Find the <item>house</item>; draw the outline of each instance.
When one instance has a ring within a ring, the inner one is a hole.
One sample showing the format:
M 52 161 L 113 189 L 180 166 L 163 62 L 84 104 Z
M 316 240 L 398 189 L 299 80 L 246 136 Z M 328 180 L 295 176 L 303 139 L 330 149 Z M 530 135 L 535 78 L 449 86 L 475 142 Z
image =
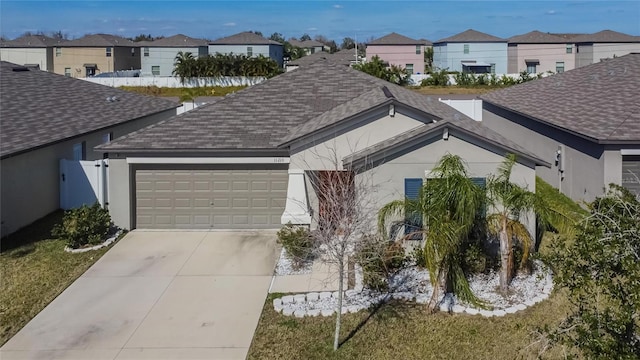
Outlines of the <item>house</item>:
M 640 39 L 639 37 L 609 30 L 604 30 L 593 34 L 585 34 L 574 37 L 572 40 L 576 45 L 576 67 L 580 67 L 601 61 L 607 59 L 618 57 L 634 52 L 640 52 Z
M 141 64 L 142 76 L 173 76 L 173 72 L 175 59 L 179 52 L 190 53 L 195 57 L 206 56 L 208 53 L 208 40 L 198 39 L 193 38 L 180 34 L 151 41 L 144 41 L 138 43 L 142 50 Z
M 276 41 L 264 38 L 264 37 L 251 32 L 243 32 L 234 35 L 218 39 L 209 43 L 208 53 L 213 55 L 217 53 L 224 54 L 242 54 L 251 57 L 263 56 L 272 59 L 277 62 L 281 68 L 283 65 L 283 45 Z
M 497 131 L 547 162 L 552 163 L 551 167 L 537 167 L 537 174 L 575 200 L 590 201 L 603 194 L 603 190 L 610 182 L 624 186 L 640 195 L 640 100 L 640 54 L 630 54 L 605 61 L 482 95 L 483 105 L 483 124 Z
M 512 180 L 535 190 L 535 167 L 550 165 L 506 138 L 433 98 L 387 82 L 346 66 L 326 61 L 320 61 L 278 76 L 188 112 L 96 148 L 108 154 L 111 184 L 117 191 L 110 191 L 110 209 L 116 224 L 126 228 L 180 228 L 184 229 L 277 228 L 286 223 L 318 225 L 313 219 L 321 219 L 328 205 L 322 192 L 317 190 L 335 178 L 371 179 L 373 192 L 361 195 L 376 195 L 369 204 L 372 217 L 383 204 L 412 193 L 428 176 L 435 163 L 446 153 L 462 155 L 469 165 L 471 176 L 483 178 L 495 171 L 508 152 L 519 155 Z
M 0 211 L 2 236 L 9 234 L 60 208 L 60 182 L 64 180 L 59 172 L 59 159 L 84 160 L 103 159 L 103 154 L 93 151 L 93 147 L 174 115 L 178 104 L 167 100 L 140 95 L 6 62 L 0 62 L 0 128 L 1 206 Z
M 435 68 L 468 73 L 490 73 L 503 74 L 507 73 L 507 40 L 474 30 L 470 29 L 447 38 L 441 39 L 433 43 L 433 64 Z
M 301 66 L 307 66 L 318 61 L 327 60 L 337 64 L 340 64 L 346 66 L 351 66 L 361 59 L 357 59 L 355 49 L 344 49 L 334 53 L 320 52 L 305 56 L 301 58 L 287 62 L 285 66 L 286 71 L 290 71 Z
M 549 71 L 559 73 L 574 69 L 576 60 L 576 50 L 574 42 L 569 39 L 559 36 L 541 32 L 536 30 L 525 34 L 514 36 L 508 39 L 508 61 L 507 72 L 513 74 L 525 71 L 530 74 L 543 73 Z
M 5 61 L 21 65 L 32 67 L 37 66 L 40 70 L 49 71 L 53 71 L 53 65 L 54 49 L 66 40 L 53 38 L 43 35 L 26 35 L 12 40 L 0 42 L 0 61 Z
M 404 68 L 411 74 L 422 74 L 425 72 L 424 47 L 431 45 L 428 41 L 412 39 L 394 32 L 379 38 L 371 41 L 366 44 L 366 58 L 369 62 L 374 56 L 378 56 L 382 60 L 392 65 L 400 66 Z
M 313 40 L 308 40 L 300 41 L 296 39 L 291 39 L 287 41 L 293 46 L 305 50 L 306 55 L 310 55 L 319 52 L 329 51 L 329 47 L 320 42 Z
M 127 39 L 117 36 L 106 34 L 93 34 L 63 43 L 55 48 L 54 65 L 54 72 L 68 77 L 81 78 L 93 76 L 105 72 L 113 72 L 121 70 L 135 70 L 141 68 L 140 46 L 135 43 Z

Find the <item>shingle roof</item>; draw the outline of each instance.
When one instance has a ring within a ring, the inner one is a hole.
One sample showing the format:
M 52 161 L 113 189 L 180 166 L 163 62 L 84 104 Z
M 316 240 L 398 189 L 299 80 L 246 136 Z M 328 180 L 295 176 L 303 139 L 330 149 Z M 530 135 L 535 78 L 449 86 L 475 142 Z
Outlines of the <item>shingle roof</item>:
M 310 40 L 300 41 L 295 39 L 291 39 L 287 41 L 293 46 L 303 48 L 320 47 L 324 47 L 324 44 L 320 42 L 314 40 Z
M 4 41 L 0 43 L 0 47 L 11 48 L 43 48 L 55 46 L 67 42 L 67 40 L 61 39 L 52 38 L 44 35 L 27 35 L 12 40 Z
M 208 40 L 192 38 L 182 34 L 178 34 L 176 35 L 156 40 L 154 41 L 146 41 L 136 43 L 140 46 L 151 47 L 191 47 L 208 46 Z
M 365 45 L 428 45 L 422 40 L 416 40 L 394 32 L 377 39 L 370 41 Z
M 508 43 L 512 44 L 554 44 L 567 43 L 567 39 L 562 37 L 534 30 L 528 33 L 515 36 L 508 39 Z
M 628 43 L 639 42 L 637 37 L 622 33 L 609 30 L 604 30 L 599 32 L 591 34 L 585 34 L 577 36 L 571 39 L 574 43 Z
M 627 141 L 640 142 L 640 67 L 640 54 L 630 54 L 525 83 L 479 96 L 484 101 L 539 121 L 571 132 L 601 143 L 623 142 Z
M 264 37 L 251 32 L 242 32 L 237 34 L 222 38 L 209 42 L 210 45 L 283 45 L 276 41 L 264 38 Z
M 43 71 L 27 69 L 8 62 L 0 62 L 0 147 L 0 156 L 5 157 L 69 138 L 115 125 L 177 107 L 177 103 L 162 99 L 128 92 L 82 80 L 67 77 Z M 116 101 L 107 101 L 107 97 L 116 97 Z M 15 72 L 13 68 L 23 70 Z
M 87 35 L 81 38 L 69 41 L 60 46 L 67 47 L 113 47 L 117 46 L 128 47 L 137 47 L 140 46 L 130 40 L 118 36 L 107 34 L 94 34 L 90 35 Z
M 506 42 L 507 40 L 488 34 L 471 29 L 465 31 L 450 37 L 444 38 L 434 42 L 435 43 L 443 43 L 476 42 Z
M 523 153 L 526 151 L 482 126 L 438 100 L 387 82 L 353 69 L 326 61 L 320 61 L 306 67 L 286 73 L 222 99 L 213 104 L 205 105 L 115 140 L 109 144 L 100 146 L 104 151 L 173 151 L 195 152 L 202 151 L 282 150 L 291 141 L 303 137 L 323 128 L 329 127 L 367 110 L 391 102 L 419 111 L 438 121 L 471 122 L 467 126 L 482 136 L 490 136 Z
M 305 56 L 301 58 L 288 62 L 287 65 L 296 66 L 306 66 L 314 63 L 318 61 L 327 60 L 335 63 L 344 65 L 348 66 L 354 61 L 356 60 L 355 54 L 355 50 L 351 49 L 345 49 L 332 54 L 325 52 L 319 52 Z

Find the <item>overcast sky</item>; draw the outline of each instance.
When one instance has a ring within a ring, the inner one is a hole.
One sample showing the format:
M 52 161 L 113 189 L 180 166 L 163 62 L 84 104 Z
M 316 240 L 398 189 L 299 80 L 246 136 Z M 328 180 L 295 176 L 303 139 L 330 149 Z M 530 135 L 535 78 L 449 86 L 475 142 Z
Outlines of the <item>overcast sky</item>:
M 501 37 L 508 37 L 536 30 L 547 32 L 588 33 L 608 29 L 640 36 L 640 1 L 555 1 L 541 0 L 519 1 L 323 1 L 156 1 L 139 0 L 119 1 L 112 0 L 94 1 L 40 1 L 26 0 L 12 1 L 0 0 L 0 32 L 5 37 L 14 38 L 27 31 L 51 32 L 60 30 L 71 38 L 77 38 L 89 33 L 110 33 L 128 37 L 143 34 L 168 36 L 180 33 L 195 37 L 214 39 L 248 30 L 257 30 L 268 36 L 274 32 L 280 32 L 286 37 L 299 37 L 306 32 L 312 36 L 320 34 L 340 42 L 343 37 L 356 37 L 360 41 L 379 37 L 394 31 L 413 38 L 423 38 L 433 41 L 458 33 L 470 28 Z

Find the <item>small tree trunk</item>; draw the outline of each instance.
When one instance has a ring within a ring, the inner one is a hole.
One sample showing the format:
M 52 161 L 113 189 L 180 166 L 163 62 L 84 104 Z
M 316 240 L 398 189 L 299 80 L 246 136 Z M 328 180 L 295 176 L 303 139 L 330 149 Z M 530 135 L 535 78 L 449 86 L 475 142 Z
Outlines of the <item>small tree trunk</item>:
M 338 300 L 337 311 L 336 324 L 334 338 L 334 351 L 337 351 L 339 344 L 339 339 L 341 324 L 341 318 L 343 298 L 344 268 L 344 258 L 339 261 L 339 279 Z
M 500 277 L 500 288 L 503 292 L 507 291 L 510 282 L 512 277 L 513 267 L 512 261 L 510 241 L 506 228 L 507 227 L 506 218 L 503 222 L 502 228 L 499 235 L 500 243 L 501 266 Z
M 446 278 L 446 274 L 444 274 L 444 271 L 440 271 L 438 275 L 437 281 L 433 289 L 432 297 L 431 298 L 428 305 L 428 311 L 431 312 L 435 312 L 436 306 L 438 302 L 440 292 L 440 288 L 442 284 L 444 278 Z

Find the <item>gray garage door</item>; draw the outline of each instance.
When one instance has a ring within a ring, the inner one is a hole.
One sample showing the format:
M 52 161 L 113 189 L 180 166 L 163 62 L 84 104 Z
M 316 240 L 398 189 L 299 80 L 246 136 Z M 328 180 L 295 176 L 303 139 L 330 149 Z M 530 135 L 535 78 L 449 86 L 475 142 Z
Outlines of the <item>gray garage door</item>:
M 640 156 L 633 155 L 635 156 L 623 156 L 622 169 L 622 186 L 630 190 L 636 194 L 636 195 L 640 195 Z
M 136 227 L 143 229 L 163 228 L 174 229 L 208 229 L 212 228 L 229 229 L 248 229 L 279 228 L 281 216 L 285 206 L 288 177 L 286 170 L 136 170 Z

